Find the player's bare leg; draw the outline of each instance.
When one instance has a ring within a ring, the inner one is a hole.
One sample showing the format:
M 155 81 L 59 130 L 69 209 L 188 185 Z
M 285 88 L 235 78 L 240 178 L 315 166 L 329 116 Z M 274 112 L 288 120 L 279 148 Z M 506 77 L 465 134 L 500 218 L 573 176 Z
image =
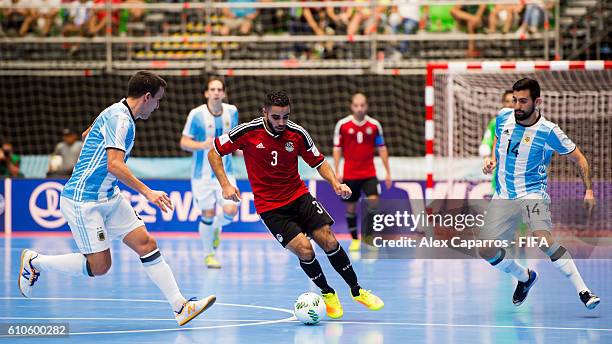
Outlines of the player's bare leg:
M 361 288 L 358 282 L 356 274 L 353 269 L 349 258 L 344 250 L 335 237 L 330 225 L 326 225 L 318 229 L 313 230 L 311 234 L 313 239 L 326 253 L 331 264 L 338 273 L 343 278 L 350 288 L 353 299 L 372 310 L 380 310 L 384 305 L 383 301 L 369 291 Z
M 550 232 L 546 230 L 535 230 L 532 234 L 540 240 L 537 241 L 543 243 L 545 239 L 548 246 L 540 246 L 540 248 L 550 259 L 555 268 L 568 278 L 576 290 L 581 300 L 588 309 L 595 309 L 600 302 L 600 298 L 589 290 L 582 278 L 569 252 L 562 246 L 555 242 Z
M 321 290 L 322 295 L 326 304 L 327 315 L 334 320 L 343 316 L 343 310 L 337 295 L 334 289 L 330 287 L 322 270 L 320 264 L 316 258 L 314 250 L 310 241 L 303 233 L 300 233 L 290 241 L 285 247 L 299 258 L 300 265 L 306 274 Z
M 163 293 L 174 310 L 176 319 L 181 327 L 214 304 L 216 297 L 212 295 L 198 301 L 193 298 L 186 300 L 180 292 L 172 272 L 169 266 L 162 257 L 155 240 L 147 231 L 145 227 L 141 226 L 131 232 L 124 237 L 123 242 L 138 254 L 145 270 L 150 279 L 154 282 Z

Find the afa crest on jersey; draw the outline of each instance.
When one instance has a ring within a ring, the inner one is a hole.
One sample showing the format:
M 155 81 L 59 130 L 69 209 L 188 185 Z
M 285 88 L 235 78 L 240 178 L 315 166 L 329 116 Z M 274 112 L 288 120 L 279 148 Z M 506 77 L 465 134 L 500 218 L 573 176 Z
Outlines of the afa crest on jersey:
M 295 151 L 294 150 L 294 146 L 293 142 L 287 142 L 285 146 L 286 150 L 289 152 Z

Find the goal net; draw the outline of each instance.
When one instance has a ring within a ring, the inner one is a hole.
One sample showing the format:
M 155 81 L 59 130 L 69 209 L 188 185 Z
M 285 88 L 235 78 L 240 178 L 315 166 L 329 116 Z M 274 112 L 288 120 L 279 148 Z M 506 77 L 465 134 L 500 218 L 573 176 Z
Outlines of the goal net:
M 526 77 L 534 78 L 540 83 L 542 100 L 541 113 L 549 120 L 556 123 L 577 145 L 588 159 L 597 194 L 610 198 L 612 194 L 612 161 L 609 157 L 612 147 L 612 62 L 604 61 L 570 62 L 566 61 L 549 62 L 527 62 L 505 63 L 495 62 L 438 64 L 429 66 L 428 85 L 433 95 L 426 98 L 429 119 L 434 129 L 426 133 L 436 159 L 432 159 L 429 148 L 430 161 L 443 161 L 451 166 L 459 161 L 477 157 L 480 144 L 488 123 L 501 109 L 502 94 L 521 78 Z M 555 154 L 549 168 L 549 191 L 558 197 L 566 199 L 580 199 L 584 193 L 578 169 L 570 160 Z M 433 179 L 430 174 L 430 187 Z
M 423 131 L 422 120 L 423 98 L 422 87 L 424 80 L 423 75 L 349 75 L 257 76 L 236 75 L 226 78 L 226 101 L 239 107 L 239 122 L 246 122 L 261 115 L 261 108 L 267 91 L 274 89 L 287 90 L 292 102 L 292 120 L 306 128 L 311 134 L 320 150 L 325 154 L 331 154 L 333 130 L 336 122 L 350 112 L 351 95 L 356 92 L 363 92 L 368 96 L 369 114 L 381 122 L 390 154 L 394 156 L 423 156 Z M 39 75 L 17 76 L 0 76 L 0 88 L 4 90 L 0 100 L 0 139 L 12 142 L 17 153 L 27 155 L 49 155 L 61 137 L 62 128 L 72 128 L 79 131 L 84 130 L 103 109 L 125 96 L 129 75 L 108 74 L 88 76 L 51 76 Z M 132 157 L 177 157 L 190 155 L 180 149 L 179 144 L 182 129 L 189 111 L 205 102 L 203 95 L 209 75 L 204 74 L 180 76 L 170 75 L 168 71 L 160 71 L 169 84 L 159 109 L 154 112 L 148 121 L 138 122 L 137 137 Z

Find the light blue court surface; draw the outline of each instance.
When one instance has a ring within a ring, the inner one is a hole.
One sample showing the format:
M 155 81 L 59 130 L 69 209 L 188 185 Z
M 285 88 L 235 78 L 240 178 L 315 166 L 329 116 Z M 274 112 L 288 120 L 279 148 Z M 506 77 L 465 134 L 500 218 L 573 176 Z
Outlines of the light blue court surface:
M 171 267 L 185 296 L 203 296 L 213 292 L 219 298 L 216 304 L 184 328 L 178 328 L 171 311 L 160 292 L 147 278 L 135 253 L 116 241 L 113 247 L 113 267 L 107 276 L 92 278 L 71 278 L 56 274 L 41 274 L 36 299 L 28 300 L 20 296 L 16 279 L 21 249 L 31 247 L 43 253 L 56 254 L 77 251 L 72 238 L 42 237 L 1 239 L 1 266 L 0 323 L 32 323 L 69 322 L 71 336 L 66 338 L 0 339 L 12 343 L 205 343 L 445 343 L 612 343 L 612 260 L 580 260 L 576 263 L 587 283 L 603 300 L 595 311 L 586 310 L 568 281 L 546 260 L 533 260 L 526 262 L 540 273 L 540 279 L 523 305 L 516 309 L 511 302 L 515 281 L 479 260 L 353 260 L 353 264 L 363 286 L 374 291 L 384 299 L 386 306 L 381 311 L 371 312 L 352 301 L 344 283 L 331 267 L 324 254 L 319 251 L 318 257 L 331 285 L 338 290 L 346 312 L 341 320 L 327 320 L 316 326 L 305 326 L 292 319 L 293 302 L 300 293 L 316 289 L 299 267 L 297 260 L 272 239 L 228 239 L 223 241 L 220 256 L 222 270 L 206 270 L 198 239 L 158 239 L 160 249 Z

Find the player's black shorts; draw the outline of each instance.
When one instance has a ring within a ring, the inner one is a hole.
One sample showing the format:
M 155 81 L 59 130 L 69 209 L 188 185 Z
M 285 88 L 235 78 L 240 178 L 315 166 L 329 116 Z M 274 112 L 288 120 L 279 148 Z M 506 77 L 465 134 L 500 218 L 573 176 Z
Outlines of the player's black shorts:
M 322 227 L 325 225 L 331 225 L 335 222 L 319 201 L 309 193 L 307 193 L 286 205 L 260 214 L 261 219 L 267 228 L 284 247 L 294 238 L 300 233 L 309 234 L 314 230 Z
M 376 177 L 369 178 L 343 181 L 351 189 L 352 193 L 351 197 L 347 199 L 343 199 L 344 202 L 357 202 L 361 196 L 362 189 L 366 196 L 379 195 L 379 181 Z

